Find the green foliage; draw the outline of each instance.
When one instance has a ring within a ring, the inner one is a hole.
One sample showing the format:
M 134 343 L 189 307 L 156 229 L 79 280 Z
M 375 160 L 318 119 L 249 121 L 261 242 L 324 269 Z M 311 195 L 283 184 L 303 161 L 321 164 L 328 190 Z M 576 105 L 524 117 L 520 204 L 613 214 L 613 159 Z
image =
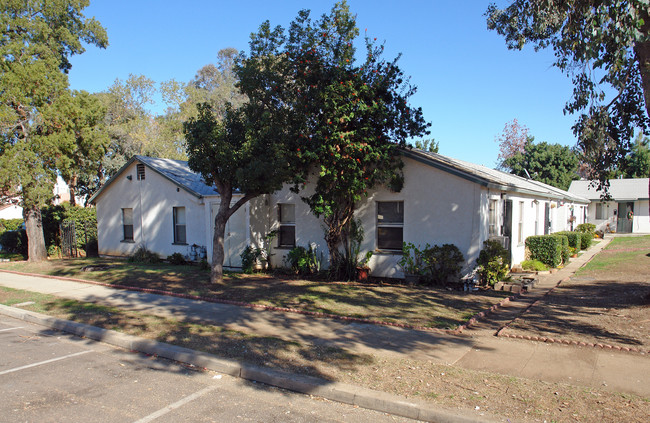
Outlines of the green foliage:
M 584 0 L 575 0 L 559 2 L 545 2 L 543 8 L 534 0 L 515 0 L 502 9 L 492 3 L 486 11 L 488 28 L 496 31 L 505 38 L 508 49 L 521 49 L 527 44 L 533 44 L 536 49 L 552 48 L 555 56 L 554 66 L 572 78 L 574 88 L 572 97 L 563 110 L 568 113 L 580 113 L 574 128 L 582 160 L 589 164 L 591 171 L 589 177 L 599 179 L 602 187 L 612 169 L 624 162 L 626 154 L 630 152 L 630 142 L 636 128 L 647 129 L 650 104 L 650 40 L 648 36 L 650 25 L 647 0 L 612 0 L 605 2 L 595 2 Z
M 242 262 L 242 268 L 243 272 L 249 274 L 254 272 L 254 267 L 264 255 L 264 250 L 248 245 L 240 255 Z
M 353 215 L 356 204 L 375 186 L 385 184 L 399 191 L 403 182 L 402 165 L 397 147 L 406 145 L 406 138 L 427 133 L 421 109 L 408 106 L 408 100 L 416 92 L 397 64 L 397 60 L 387 61 L 382 58 L 384 48 L 368 37 L 364 38 L 366 51 L 361 64 L 356 64 L 355 42 L 359 34 L 355 18 L 344 1 L 336 4 L 328 14 L 315 21 L 310 20 L 309 11 L 301 10 L 286 32 L 280 27 L 272 29 L 267 21 L 251 39 L 251 53 L 237 66 L 242 89 L 252 102 L 261 97 L 268 103 L 283 106 L 274 113 L 274 126 L 283 125 L 282 131 L 295 141 L 292 152 L 302 161 L 305 170 L 314 170 L 317 176 L 314 191 L 302 197 L 315 215 L 322 217 L 327 229 L 325 237 L 333 267 L 337 268 L 343 258 L 341 252 L 345 229 Z M 295 191 L 307 180 L 308 172 L 295 173 Z
M 56 245 L 50 245 L 47 250 L 47 253 L 48 257 L 53 258 L 59 258 L 62 256 L 62 252 L 60 247 Z
M 63 222 L 70 221 L 74 221 L 77 248 L 94 250 L 97 242 L 97 224 L 96 209 L 91 207 L 86 208 L 77 206 L 73 206 L 68 203 L 64 203 L 60 205 L 52 205 L 45 207 L 41 210 L 45 242 L 47 247 L 56 246 L 61 247 L 60 230 L 60 226 Z
M 534 137 L 529 137 L 524 146 L 523 151 L 514 153 L 513 155 L 503 160 L 502 167 L 511 173 L 526 178 L 529 176 L 534 180 L 566 190 L 570 187 L 571 181 L 576 178 L 578 166 L 578 159 L 576 155 L 569 147 L 558 144 L 549 144 L 545 142 L 534 143 Z
M 441 246 L 436 245 L 432 246 L 427 243 L 423 249 L 411 243 L 403 242 L 403 253 L 398 263 L 406 275 L 414 275 L 419 277 L 419 280 L 427 284 L 443 285 L 452 278 L 457 277 L 464 261 L 464 257 L 458 248 L 452 244 L 445 244 Z
M 46 251 L 42 233 L 39 209 L 51 200 L 57 168 L 66 166 L 62 163 L 68 151 L 67 147 L 73 135 L 69 125 L 71 116 L 68 108 L 72 96 L 68 87 L 68 72 L 71 67 L 69 56 L 84 53 L 84 44 L 106 47 L 107 43 L 106 32 L 96 20 L 85 18 L 81 11 L 89 5 L 87 0 L 71 2 L 36 0 L 32 1 L 4 1 L 0 3 L 0 51 L 2 58 L 2 76 L 0 80 L 0 196 L 18 196 L 25 211 L 27 232 L 30 238 L 29 247 L 30 260 L 46 260 Z
M 500 242 L 493 240 L 488 240 L 483 242 L 483 248 L 480 252 L 477 261 L 477 270 L 482 282 L 485 284 L 492 286 L 506 277 L 510 268 L 510 258 L 508 250 L 503 247 Z
M 308 276 L 319 272 L 321 268 L 322 254 L 319 256 L 315 248 L 310 245 L 308 248 L 297 246 L 290 250 L 287 255 L 286 259 L 291 269 L 300 276 Z
M 176 252 L 171 255 L 168 256 L 166 260 L 171 264 L 176 265 L 182 265 L 187 264 L 187 262 L 182 254 L 178 252 Z
M 406 275 L 415 275 L 420 276 L 424 274 L 424 261 L 422 251 L 412 243 L 408 242 L 403 242 L 402 255 L 397 264 L 401 267 Z
M 561 246 L 562 244 L 561 250 L 562 264 L 566 265 L 568 262 L 571 254 L 570 254 L 568 237 L 564 235 L 550 235 L 552 236 L 556 236 L 560 238 Z
M 525 260 L 521 262 L 521 266 L 524 270 L 539 271 L 547 271 L 548 269 L 547 265 L 538 260 Z
M 128 257 L 128 262 L 132 263 L 155 264 L 160 262 L 161 260 L 158 254 L 149 250 L 145 247 L 141 245 L 132 255 Z
M 5 231 L 0 234 L 0 246 L 2 247 L 2 251 L 9 253 L 18 254 L 25 256 L 27 255 L 27 240 L 26 231 L 23 229 L 12 231 Z
M 9 231 L 14 231 L 19 229 L 22 228 L 23 223 L 24 223 L 23 219 L 0 219 L 0 232 Z
M 594 233 L 592 232 L 579 232 L 581 238 L 580 245 L 580 249 L 582 250 L 586 250 L 591 247 L 594 237 Z
M 552 268 L 557 268 L 563 261 L 563 240 L 568 241 L 566 237 L 551 235 L 539 235 L 526 238 L 525 243 L 527 249 L 530 255 L 530 260 L 538 260 Z
M 460 271 L 464 262 L 464 257 L 456 245 L 450 244 L 444 244 L 441 246 L 435 245 L 431 247 L 428 244 L 422 252 L 422 259 L 424 266 L 424 282 L 439 285 L 443 285 L 453 279 L 457 279 Z
M 581 248 L 581 234 L 577 232 L 564 231 L 558 232 L 557 232 L 552 235 L 558 235 L 567 236 L 568 246 L 574 249 L 579 251 Z
M 438 153 L 439 151 L 439 142 L 438 142 L 433 138 L 429 139 L 416 140 L 414 144 L 415 148 L 428 152 Z
M 583 223 L 576 226 L 576 230 L 577 232 L 594 234 L 596 227 L 596 225 L 591 223 Z

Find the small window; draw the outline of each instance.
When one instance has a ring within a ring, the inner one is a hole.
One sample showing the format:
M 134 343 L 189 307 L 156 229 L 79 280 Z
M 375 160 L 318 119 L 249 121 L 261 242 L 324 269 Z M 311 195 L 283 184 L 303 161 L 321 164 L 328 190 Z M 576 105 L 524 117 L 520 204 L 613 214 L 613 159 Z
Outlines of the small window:
M 145 165 L 143 164 L 138 164 L 136 165 L 137 175 L 137 180 L 145 180 Z
M 604 219 L 604 215 L 603 211 L 604 207 L 603 208 L 603 203 L 596 203 L 595 219 L 598 220 L 602 220 Z
M 536 199 L 535 202 L 535 235 L 539 235 L 539 226 L 540 210 L 539 203 Z
M 295 236 L 295 204 L 278 204 L 278 219 L 280 223 L 278 238 L 278 247 L 295 247 L 296 243 Z
M 122 208 L 123 232 L 123 241 L 134 241 L 133 220 L 133 208 Z
M 185 207 L 173 207 L 173 217 L 174 239 L 174 244 L 187 244 L 186 233 L 186 218 Z
M 402 250 L 403 243 L 404 205 L 402 201 L 397 201 L 393 202 L 377 202 L 377 248 L 381 250 Z
M 498 218 L 498 199 L 492 199 L 489 203 L 489 236 L 496 236 L 500 235 L 499 233 Z

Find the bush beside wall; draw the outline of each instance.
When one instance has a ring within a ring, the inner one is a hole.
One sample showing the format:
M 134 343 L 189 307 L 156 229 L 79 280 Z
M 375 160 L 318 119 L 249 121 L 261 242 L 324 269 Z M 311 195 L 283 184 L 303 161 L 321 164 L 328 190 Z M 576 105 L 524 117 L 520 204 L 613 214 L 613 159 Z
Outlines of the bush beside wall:
M 565 231 L 561 232 L 557 232 L 552 235 L 557 235 L 566 236 L 568 240 L 568 246 L 575 249 L 578 252 L 581 248 L 581 233 L 576 232 Z
M 550 267 L 557 267 L 562 263 L 563 253 L 563 240 L 568 241 L 566 237 L 553 235 L 539 235 L 526 238 L 525 243 L 526 247 L 530 253 L 530 260 L 539 260 L 539 261 Z

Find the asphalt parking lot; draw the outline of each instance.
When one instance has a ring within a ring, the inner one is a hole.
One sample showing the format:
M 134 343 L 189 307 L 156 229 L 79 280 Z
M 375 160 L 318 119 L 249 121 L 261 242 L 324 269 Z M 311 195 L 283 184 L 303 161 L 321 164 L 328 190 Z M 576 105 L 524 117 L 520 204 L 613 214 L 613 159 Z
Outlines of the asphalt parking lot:
M 5 316 L 0 317 L 0 420 L 16 422 L 160 422 L 190 421 L 195 422 L 249 421 L 264 422 L 331 422 L 346 421 L 379 423 L 411 420 L 287 391 L 212 372 L 200 371 L 172 361 L 130 352 L 104 344 L 55 331 Z

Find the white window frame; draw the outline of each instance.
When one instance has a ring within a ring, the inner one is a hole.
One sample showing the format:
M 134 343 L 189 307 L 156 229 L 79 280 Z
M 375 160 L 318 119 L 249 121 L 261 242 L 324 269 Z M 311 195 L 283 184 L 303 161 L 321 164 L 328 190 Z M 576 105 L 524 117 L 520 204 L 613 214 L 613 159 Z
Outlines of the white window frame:
M 178 207 L 173 207 L 172 213 L 173 215 L 173 244 L 182 245 L 187 245 L 187 214 L 186 207 L 180 206 Z M 182 222 L 179 221 L 179 212 L 182 211 Z M 180 228 L 183 228 L 182 234 L 183 236 L 181 238 L 181 232 L 179 232 Z
M 376 248 L 381 251 L 402 251 L 402 245 L 404 241 L 404 221 L 405 217 L 404 210 L 404 201 L 377 201 L 376 204 Z M 402 241 L 398 247 L 386 247 L 385 245 L 381 245 L 380 238 L 380 233 L 382 229 L 401 229 Z M 380 204 L 397 204 L 398 211 L 401 211 L 401 221 L 387 222 L 380 221 L 383 219 L 379 212 L 380 212 Z
M 519 205 L 519 212 L 518 233 L 518 244 L 521 245 L 524 243 L 524 218 L 525 202 L 520 200 Z
M 134 242 L 134 229 L 133 208 L 121 208 L 122 215 L 123 237 L 122 241 L 127 242 Z M 130 237 L 126 235 L 130 232 Z
M 501 236 L 501 225 L 499 225 L 499 214 L 498 216 L 499 208 L 499 199 L 489 199 L 488 228 L 488 232 L 490 237 L 495 236 Z
M 295 204 L 291 203 L 277 203 L 278 220 L 279 224 L 278 235 L 278 248 L 292 248 L 296 246 L 296 220 L 295 222 L 296 209 Z M 283 238 L 283 228 L 293 228 L 293 237 L 292 242 L 287 242 Z M 289 213 L 282 213 L 282 209 L 286 207 L 293 207 L 293 219 L 285 217 Z

